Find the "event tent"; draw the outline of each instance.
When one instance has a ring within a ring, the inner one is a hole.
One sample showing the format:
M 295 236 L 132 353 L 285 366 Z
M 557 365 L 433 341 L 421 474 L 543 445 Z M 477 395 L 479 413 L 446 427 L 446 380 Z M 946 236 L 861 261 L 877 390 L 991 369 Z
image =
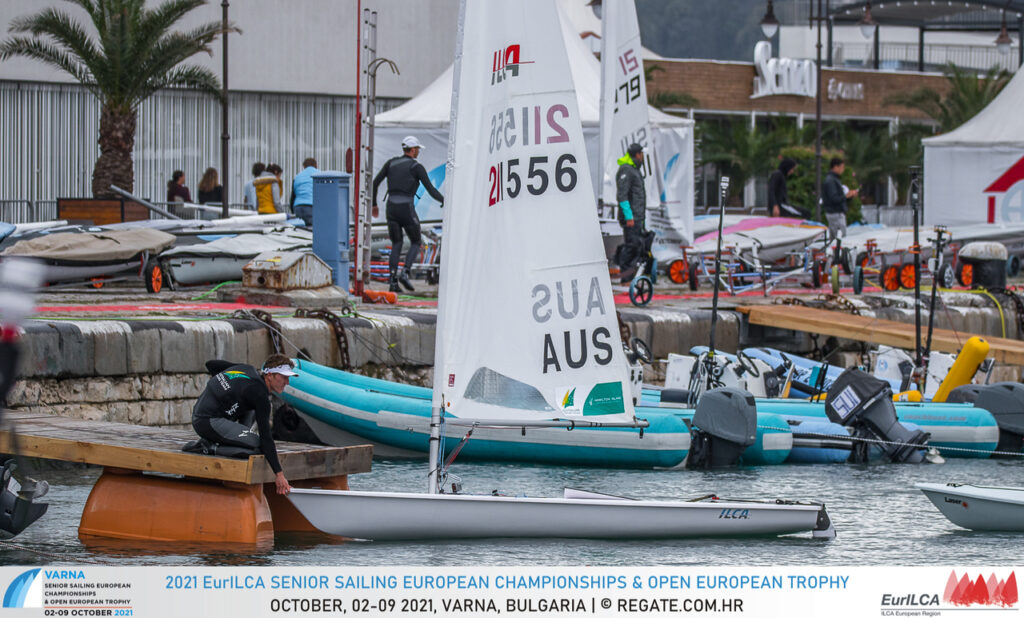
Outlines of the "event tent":
M 453 66 L 447 70 L 416 96 L 399 107 L 376 115 L 374 137 L 374 174 L 378 171 L 387 159 L 401 154 L 400 141 L 407 135 L 415 135 L 425 147 L 419 157 L 435 185 L 444 193 L 443 186 L 448 145 L 448 129 L 451 105 Z M 664 213 L 683 240 L 691 241 L 693 237 L 693 120 L 668 115 L 652 107 L 650 113 L 656 164 Z M 566 42 L 580 111 L 592 179 L 597 189 L 599 139 L 601 71 L 599 62 L 563 11 L 562 29 Z M 441 213 L 437 203 L 424 192 L 417 201 L 417 212 L 421 220 L 441 219 Z M 648 211 L 656 210 L 658 206 L 649 204 Z M 384 201 L 382 189 L 377 201 Z
M 973 118 L 951 132 L 924 140 L 924 221 L 926 225 L 955 225 L 975 223 L 1024 223 L 1024 114 L 1020 108 L 1024 97 L 1024 71 L 1019 71 L 994 100 Z

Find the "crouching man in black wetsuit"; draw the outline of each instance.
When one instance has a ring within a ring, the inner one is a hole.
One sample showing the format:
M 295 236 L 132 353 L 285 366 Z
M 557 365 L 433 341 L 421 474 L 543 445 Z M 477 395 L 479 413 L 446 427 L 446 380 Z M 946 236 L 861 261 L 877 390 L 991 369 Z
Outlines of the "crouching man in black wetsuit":
M 270 426 L 271 406 L 270 393 L 281 393 L 288 384 L 290 376 L 299 375 L 292 371 L 294 364 L 286 355 L 274 354 L 268 357 L 258 372 L 253 366 L 212 359 L 205 364 L 212 377 L 193 408 L 192 425 L 201 440 L 187 444 L 182 450 L 230 456 L 244 456 L 262 453 L 275 474 L 276 493 L 287 494 L 292 489 L 284 475 L 278 458 Z
M 415 136 L 408 136 L 402 140 L 403 155 L 387 160 L 373 181 L 373 216 L 378 215 L 377 196 L 379 185 L 386 179 L 388 184 L 386 215 L 389 236 L 392 244 L 389 266 L 390 275 L 389 291 L 400 292 L 399 283 L 411 292 L 415 291 L 409 279 L 410 268 L 419 254 L 421 241 L 420 224 L 415 208 L 415 195 L 421 184 L 434 199 L 444 206 L 444 196 L 433 186 L 423 165 L 416 161 L 422 146 Z M 409 237 L 410 246 L 402 271 L 397 270 L 403 243 L 403 229 Z

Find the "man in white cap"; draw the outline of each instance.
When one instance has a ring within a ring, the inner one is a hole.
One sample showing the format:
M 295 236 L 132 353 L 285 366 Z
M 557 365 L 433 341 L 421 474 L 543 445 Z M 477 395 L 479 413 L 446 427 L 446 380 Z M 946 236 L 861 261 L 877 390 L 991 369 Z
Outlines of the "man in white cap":
M 280 394 L 288 384 L 290 377 L 299 375 L 293 371 L 294 363 L 285 355 L 273 354 L 268 357 L 259 371 L 250 365 L 220 360 L 207 361 L 206 368 L 212 376 L 193 408 L 192 425 L 201 439 L 186 445 L 182 450 L 228 456 L 243 456 L 262 453 L 275 474 L 276 493 L 287 494 L 292 489 L 284 475 L 277 455 L 270 424 L 271 408 L 270 393 Z
M 419 220 L 415 208 L 415 197 L 421 183 L 430 195 L 443 206 L 444 197 L 432 184 L 424 167 L 416 159 L 423 146 L 415 136 L 407 136 L 402 141 L 403 155 L 387 160 L 373 181 L 373 213 L 376 217 L 378 213 L 377 195 L 379 186 L 386 177 L 388 185 L 386 216 L 389 236 L 392 244 L 389 266 L 390 275 L 389 288 L 391 292 L 400 292 L 399 283 L 411 292 L 415 290 L 409 279 L 409 269 L 419 254 L 421 241 Z M 410 246 L 402 271 L 398 269 L 403 243 L 403 230 L 409 236 Z

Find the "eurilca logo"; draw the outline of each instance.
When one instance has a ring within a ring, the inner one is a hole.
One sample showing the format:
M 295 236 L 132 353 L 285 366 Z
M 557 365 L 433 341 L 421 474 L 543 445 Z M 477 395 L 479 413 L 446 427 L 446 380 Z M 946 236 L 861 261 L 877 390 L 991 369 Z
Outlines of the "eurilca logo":
M 41 569 L 35 568 L 24 572 L 14 579 L 5 592 L 3 600 L 3 608 L 42 607 L 42 578 L 38 577 Z
M 520 44 L 513 44 L 502 50 L 493 51 L 492 64 L 492 75 L 491 84 L 493 85 L 511 77 L 515 77 L 519 75 L 519 68 L 521 64 L 530 64 L 534 61 L 520 61 Z
M 1018 601 L 1018 595 L 1015 572 L 1011 572 L 1007 580 L 997 579 L 993 572 L 986 580 L 980 573 L 974 580 L 966 573 L 959 578 L 953 570 L 947 581 L 943 596 L 943 601 L 957 605 L 994 605 L 1006 607 L 1011 607 L 1016 605 Z

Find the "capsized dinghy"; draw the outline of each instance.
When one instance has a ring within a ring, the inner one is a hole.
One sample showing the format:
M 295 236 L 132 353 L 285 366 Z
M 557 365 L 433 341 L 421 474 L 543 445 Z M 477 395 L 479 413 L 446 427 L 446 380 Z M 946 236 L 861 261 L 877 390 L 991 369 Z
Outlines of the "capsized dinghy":
M 930 483 L 919 483 L 914 486 L 921 490 L 946 518 L 958 526 L 977 531 L 1024 531 L 1024 487 L 1000 487 L 950 483 L 946 484 Z

